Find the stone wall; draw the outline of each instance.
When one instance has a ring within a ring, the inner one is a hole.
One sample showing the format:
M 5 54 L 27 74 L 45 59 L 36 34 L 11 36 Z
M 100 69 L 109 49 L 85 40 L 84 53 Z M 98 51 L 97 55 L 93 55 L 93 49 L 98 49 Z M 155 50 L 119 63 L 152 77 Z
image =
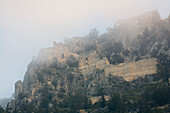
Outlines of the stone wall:
M 114 65 L 110 64 L 106 57 L 102 58 L 100 56 L 96 51 L 93 51 L 93 52 L 80 55 L 80 56 L 76 54 L 71 52 L 68 47 L 63 44 L 60 44 L 54 43 L 54 47 L 45 49 L 41 51 L 39 56 L 42 58 L 38 58 L 41 62 L 45 61 L 52 62 L 54 58 L 58 58 L 56 59 L 60 62 L 65 62 L 70 55 L 72 55 L 79 60 L 79 69 L 83 75 L 90 75 L 90 71 L 91 72 L 95 69 L 103 69 L 105 72 L 105 76 L 109 75 L 109 73 L 113 75 L 114 76 L 119 76 L 123 77 L 126 81 L 131 81 L 137 78 L 137 77 L 146 75 L 155 74 L 157 71 L 157 66 L 156 68 L 157 60 L 153 58 L 151 59 L 146 59 L 135 62 L 123 63 L 116 65 Z M 65 56 L 62 56 L 63 55 Z
M 86 76 L 86 75 L 90 75 L 89 74 L 92 70 L 97 68 L 98 69 L 104 69 L 105 71 L 105 75 L 108 76 L 110 72 L 113 76 L 119 76 L 123 77 L 126 81 L 131 81 L 135 79 L 140 76 L 150 75 L 151 74 L 155 74 L 157 71 L 157 66 L 156 68 L 157 60 L 155 58 L 149 59 L 140 60 L 136 62 L 122 63 L 121 63 L 117 65 L 113 65 L 108 62 L 107 58 L 104 58 L 100 59 L 99 53 L 98 55 L 95 51 L 89 54 L 83 55 L 79 57 L 79 68 L 82 74 Z
M 126 81 L 131 81 L 135 79 L 140 76 L 150 75 L 153 74 L 157 73 L 157 66 L 156 68 L 157 60 L 154 58 L 150 59 L 148 59 L 140 60 L 136 62 L 122 63 L 123 64 L 114 65 L 110 65 L 106 68 L 105 69 L 105 73 L 107 76 L 110 72 L 113 76 L 119 76 L 123 77 Z
M 162 20 L 159 14 L 155 9 L 154 11 L 148 12 L 144 14 L 130 18 L 126 19 L 117 20 L 115 23 L 114 27 L 115 31 L 119 32 L 119 36 L 121 36 L 118 38 L 123 38 L 123 39 L 127 37 L 132 39 L 137 35 L 143 33 L 143 32 L 146 27 L 150 29 L 153 29 L 151 28 L 156 26 L 154 25 L 158 25 L 161 21 Z
M 109 66 L 109 62 L 106 57 L 105 57 L 101 59 L 99 55 L 96 51 L 93 52 L 89 54 L 86 54 L 79 56 L 79 69 L 83 74 L 87 73 L 92 70 L 96 68 L 99 69 L 103 69 L 107 67 L 108 64 Z
M 133 17 L 128 19 L 124 19 L 118 20 L 115 22 L 115 27 L 119 27 L 124 26 L 128 27 L 129 25 L 129 27 L 134 26 L 142 27 L 145 26 L 151 27 L 155 24 L 156 24 L 161 21 L 161 18 L 159 14 L 156 10 L 152 11 L 151 11 L 141 15 Z
M 51 62 L 55 59 L 57 58 L 58 62 L 65 62 L 69 56 L 73 55 L 76 59 L 78 56 L 77 54 L 71 52 L 69 48 L 63 44 L 59 44 L 54 42 L 54 44 L 53 42 L 54 46 L 46 49 L 42 49 L 39 54 L 37 59 L 40 61 L 38 62 L 44 62 L 48 61 L 46 62 Z

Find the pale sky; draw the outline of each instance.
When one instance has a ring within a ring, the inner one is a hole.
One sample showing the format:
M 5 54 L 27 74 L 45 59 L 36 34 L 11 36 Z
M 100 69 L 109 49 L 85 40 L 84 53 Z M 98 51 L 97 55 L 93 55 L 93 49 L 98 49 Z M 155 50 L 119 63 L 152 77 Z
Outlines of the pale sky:
M 170 10 L 170 0 L 0 0 L 0 64 L 0 98 L 10 97 L 14 90 L 14 85 L 17 80 L 23 80 L 24 75 L 26 71 L 27 67 L 33 56 L 37 55 L 40 49 L 52 46 L 52 41 L 63 41 L 64 38 L 76 36 L 83 36 L 87 34 L 91 29 L 96 28 L 102 33 L 106 31 L 107 27 L 113 27 L 115 20 L 120 19 L 127 18 L 141 14 L 142 14 L 148 11 L 157 10 L 160 14 L 163 19 L 169 16 Z

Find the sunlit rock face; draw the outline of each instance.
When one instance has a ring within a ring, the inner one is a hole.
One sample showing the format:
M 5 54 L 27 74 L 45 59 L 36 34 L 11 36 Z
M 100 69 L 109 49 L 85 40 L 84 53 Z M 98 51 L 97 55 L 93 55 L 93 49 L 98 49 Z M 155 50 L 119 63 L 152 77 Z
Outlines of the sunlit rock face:
M 27 103 L 38 107 L 44 97 L 44 93 L 50 93 L 52 96 L 49 98 L 57 103 L 63 102 L 63 98 L 67 96 L 76 94 L 78 92 L 85 94 L 95 102 L 99 100 L 100 97 L 103 93 L 108 100 L 110 91 L 123 93 L 127 91 L 132 90 L 137 86 L 142 86 L 144 83 L 153 82 L 156 75 L 158 71 L 158 59 L 165 55 L 167 59 L 170 59 L 170 36 L 168 24 L 170 23 L 168 20 L 162 20 L 157 12 L 153 11 L 139 16 L 128 19 L 122 20 L 117 21 L 115 25 L 111 30 L 104 34 L 99 37 L 93 37 L 98 35 L 95 33 L 97 32 L 91 33 L 95 35 L 90 35 L 86 37 L 76 37 L 71 39 L 67 39 L 65 43 L 59 44 L 53 41 L 53 47 L 43 49 L 39 52 L 38 56 L 34 57 L 28 66 L 23 81 L 17 81 L 15 85 L 15 100 L 9 103 L 8 108 L 13 109 L 19 109 L 23 104 Z

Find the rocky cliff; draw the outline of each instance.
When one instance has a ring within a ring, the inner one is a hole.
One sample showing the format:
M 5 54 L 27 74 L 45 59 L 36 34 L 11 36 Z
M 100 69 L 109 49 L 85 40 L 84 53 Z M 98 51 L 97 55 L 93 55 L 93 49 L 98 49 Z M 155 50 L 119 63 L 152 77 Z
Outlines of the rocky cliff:
M 54 106 L 54 103 L 59 105 L 64 102 L 64 98 L 70 95 L 74 95 L 80 93 L 85 95 L 94 102 L 96 102 L 95 98 L 102 98 L 99 96 L 105 95 L 109 101 L 111 91 L 112 92 L 118 92 L 122 94 L 128 91 L 134 90 L 136 87 L 140 87 L 147 83 L 159 81 L 161 79 L 158 77 L 160 60 L 165 55 L 168 62 L 170 59 L 170 32 L 169 27 L 170 23 L 169 18 L 165 20 L 162 20 L 157 12 L 153 11 L 130 19 L 120 20 L 116 22 L 114 28 L 110 29 L 108 32 L 98 36 L 96 31 L 94 30 L 86 37 L 78 37 L 70 39 L 66 39 L 65 43 L 61 44 L 53 43 L 53 47 L 47 48 L 40 51 L 39 55 L 33 58 L 32 62 L 28 65 L 23 82 L 18 80 L 15 85 L 15 100 L 11 101 L 8 105 L 8 111 L 11 112 L 17 111 L 18 112 L 22 112 L 25 110 L 21 109 L 25 105 L 32 105 L 36 108 L 40 107 L 43 101 L 45 93 L 50 94 L 49 98 L 53 103 L 48 103 L 47 107 L 48 106 Z

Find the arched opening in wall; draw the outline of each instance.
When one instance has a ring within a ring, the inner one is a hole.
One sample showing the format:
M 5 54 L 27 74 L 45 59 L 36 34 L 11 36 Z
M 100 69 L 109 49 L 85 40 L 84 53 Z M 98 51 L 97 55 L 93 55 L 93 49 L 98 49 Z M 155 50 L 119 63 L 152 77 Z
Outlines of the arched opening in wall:
M 64 54 L 62 52 L 62 58 L 64 58 Z
M 138 24 L 138 20 L 135 20 L 135 24 Z
M 88 58 L 86 56 L 85 60 L 85 64 L 88 65 Z
M 86 58 L 86 61 L 88 61 L 88 58 Z

